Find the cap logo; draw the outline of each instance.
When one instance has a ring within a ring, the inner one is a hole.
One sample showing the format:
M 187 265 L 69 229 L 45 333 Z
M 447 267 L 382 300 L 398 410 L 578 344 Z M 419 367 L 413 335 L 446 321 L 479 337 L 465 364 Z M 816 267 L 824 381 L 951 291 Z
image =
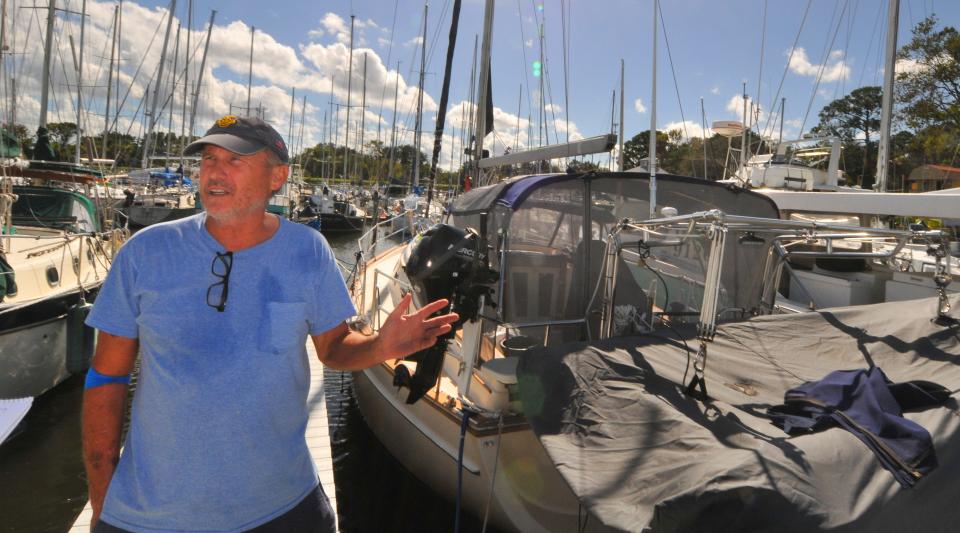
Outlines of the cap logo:
M 216 121 L 216 125 L 222 128 L 226 128 L 233 125 L 237 123 L 238 120 L 236 116 L 232 115 L 227 115 L 222 117 Z

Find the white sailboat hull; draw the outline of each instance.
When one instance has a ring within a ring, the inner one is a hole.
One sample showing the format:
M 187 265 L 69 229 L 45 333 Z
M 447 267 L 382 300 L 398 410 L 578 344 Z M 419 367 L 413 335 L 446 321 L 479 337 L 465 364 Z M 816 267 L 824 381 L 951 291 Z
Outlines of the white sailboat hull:
M 497 433 L 481 435 L 467 430 L 464 447 L 462 505 L 464 510 L 482 520 L 489 506 L 489 523 L 506 530 L 528 532 L 577 532 L 578 518 L 582 524 L 587 514 L 547 456 L 530 427 L 503 432 L 497 458 Z M 389 451 L 401 464 L 434 490 L 453 502 L 457 493 L 457 456 L 459 444 L 460 421 L 448 416 L 426 397 L 411 406 L 405 403 L 407 392 L 392 385 L 393 375 L 383 364 L 354 374 L 354 383 L 358 404 L 368 426 Z M 594 519 L 582 531 L 609 531 Z M 491 482 L 495 485 L 491 497 Z

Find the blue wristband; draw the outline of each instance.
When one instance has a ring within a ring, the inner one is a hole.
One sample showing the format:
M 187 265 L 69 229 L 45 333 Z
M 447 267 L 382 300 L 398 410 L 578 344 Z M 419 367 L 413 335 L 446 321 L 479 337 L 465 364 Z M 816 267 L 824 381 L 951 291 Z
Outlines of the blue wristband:
M 89 389 L 99 387 L 107 384 L 111 384 L 115 383 L 120 384 L 129 384 L 130 380 L 130 375 L 116 376 L 112 376 L 104 375 L 98 372 L 92 367 L 90 367 L 87 372 L 84 389 Z

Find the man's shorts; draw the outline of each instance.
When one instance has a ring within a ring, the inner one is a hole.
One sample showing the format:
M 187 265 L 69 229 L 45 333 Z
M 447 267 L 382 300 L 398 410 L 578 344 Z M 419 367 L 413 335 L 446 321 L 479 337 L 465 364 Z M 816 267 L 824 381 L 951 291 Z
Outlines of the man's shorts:
M 249 531 L 256 533 L 284 533 L 292 531 L 314 533 L 332 533 L 336 531 L 335 517 L 328 499 L 323 490 L 322 485 L 318 484 L 317 488 L 309 494 L 293 508 L 282 515 Z M 92 533 L 129 533 L 128 531 L 117 527 L 100 520 L 92 530 Z

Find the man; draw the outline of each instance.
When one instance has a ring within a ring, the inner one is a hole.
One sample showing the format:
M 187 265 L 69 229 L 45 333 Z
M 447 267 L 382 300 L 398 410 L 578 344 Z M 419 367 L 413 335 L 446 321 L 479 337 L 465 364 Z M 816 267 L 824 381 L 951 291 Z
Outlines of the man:
M 101 331 L 85 389 L 82 428 L 94 531 L 240 531 L 327 531 L 334 527 L 329 504 L 320 487 L 305 440 L 309 371 L 304 341 L 309 333 L 324 365 L 343 370 L 360 369 L 428 347 L 452 327 L 456 314 L 427 318 L 447 304 L 441 299 L 408 316 L 409 294 L 376 335 L 364 336 L 349 329 L 344 321 L 355 313 L 328 245 L 318 232 L 265 212 L 269 197 L 284 184 L 288 171 L 288 150 L 278 133 L 260 119 L 225 116 L 185 150 L 186 155 L 201 153 L 200 194 L 205 213 L 148 228 L 131 238 L 117 255 L 87 323 Z M 119 453 L 127 386 L 139 350 L 142 357 L 124 453 Z

